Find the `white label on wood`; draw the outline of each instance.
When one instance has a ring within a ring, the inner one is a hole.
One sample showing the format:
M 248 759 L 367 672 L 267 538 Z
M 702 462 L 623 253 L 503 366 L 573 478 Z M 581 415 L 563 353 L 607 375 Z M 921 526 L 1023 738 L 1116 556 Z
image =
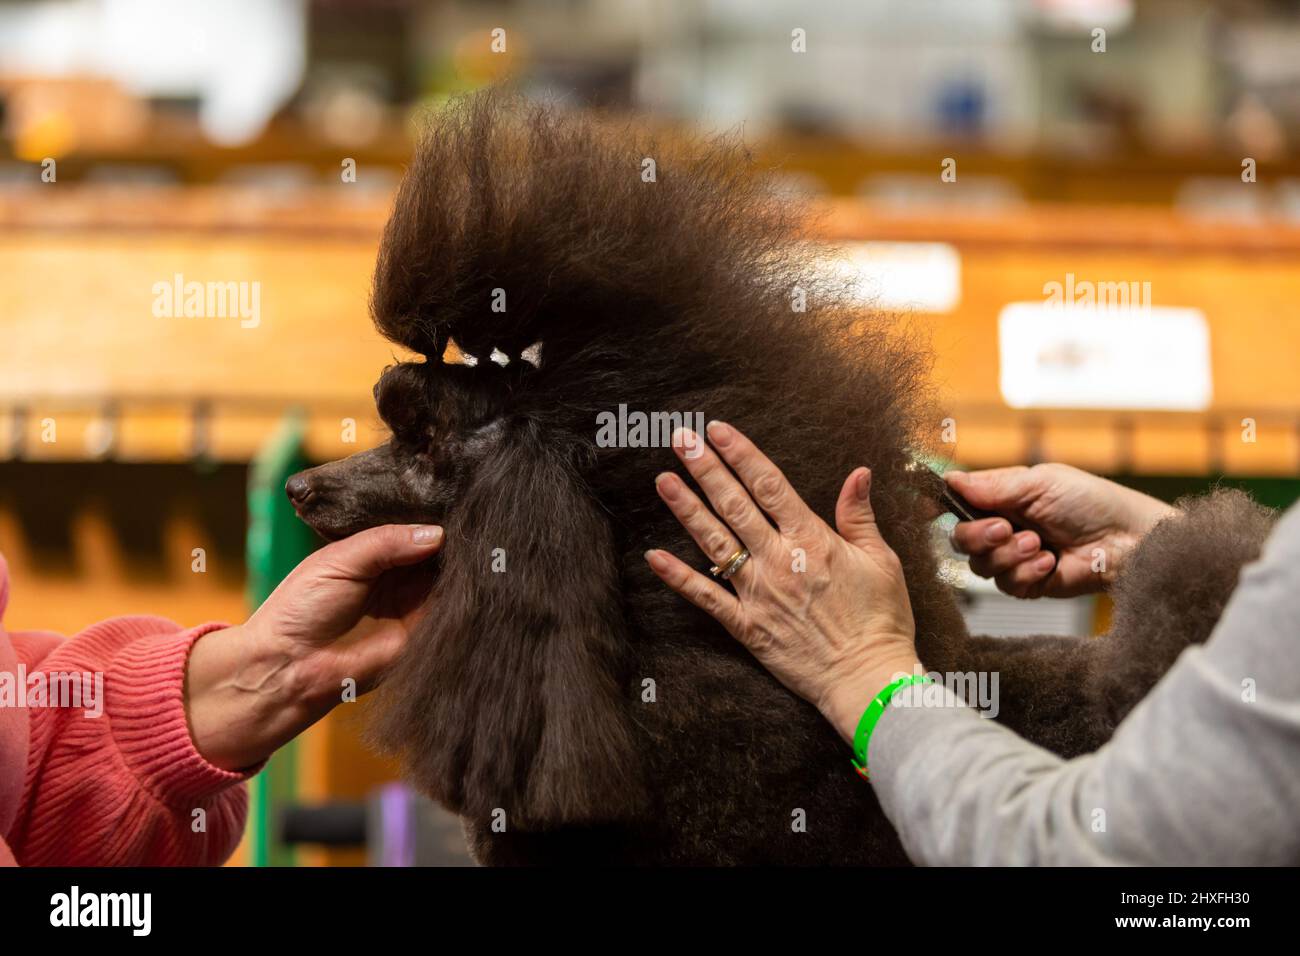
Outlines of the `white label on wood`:
M 1100 307 L 1075 303 L 1066 306 L 1020 301 L 1006 306 L 999 317 L 1000 383 L 1003 399 L 1013 408 L 1115 408 L 1190 411 L 1204 410 L 1212 399 L 1212 381 L 1208 326 L 1204 314 L 1198 309 L 1159 307 Z

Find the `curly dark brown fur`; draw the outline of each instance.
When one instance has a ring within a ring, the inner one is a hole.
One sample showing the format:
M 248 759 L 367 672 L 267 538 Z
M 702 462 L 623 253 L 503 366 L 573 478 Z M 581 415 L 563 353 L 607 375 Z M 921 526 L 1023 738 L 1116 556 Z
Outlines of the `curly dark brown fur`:
M 1108 659 L 1102 666 L 1120 681 L 1139 687 L 1152 686 L 1188 645 L 1207 641 L 1237 583 L 1240 569 L 1259 557 L 1263 543 L 1275 524 L 1277 513 L 1258 504 L 1242 491 L 1223 489 L 1201 498 L 1184 498 L 1175 504 L 1185 513 L 1181 519 L 1162 522 L 1141 542 L 1113 589 L 1114 607 L 1110 635 L 1132 639 L 1107 642 Z M 1108 724 L 1118 724 L 1140 697 L 1128 699 L 1103 693 L 1110 676 L 1096 675 L 1087 696 L 1098 701 Z M 1140 652 L 1133 651 L 1140 640 Z
M 909 439 L 927 415 L 924 353 L 882 321 L 853 309 L 801 232 L 802 214 L 769 193 L 734 138 L 669 145 L 638 132 L 491 93 L 463 99 L 433 117 L 404 181 L 379 254 L 372 305 L 383 334 L 430 358 L 388 370 L 376 393 L 395 438 L 381 450 L 308 472 L 317 494 L 301 502 L 304 517 L 329 534 L 350 533 L 373 515 L 444 521 L 447 535 L 427 619 L 384 687 L 376 740 L 400 757 L 412 782 L 464 816 L 475 852 L 484 862 L 899 863 L 906 857 L 870 791 L 850 769 L 846 749 L 813 708 L 789 694 L 712 620 L 670 593 L 650 573 L 641 556 L 652 545 L 692 556 L 696 548 L 654 494 L 653 475 L 678 466 L 669 448 L 598 447 L 596 415 L 618 409 L 698 413 L 736 423 L 780 465 L 812 508 L 829 521 L 843 476 L 862 463 L 874 470 L 873 504 L 883 533 L 905 567 L 922 661 L 939 670 L 1000 670 L 1003 714 L 1020 732 L 1066 753 L 1097 745 L 1168 664 L 1178 640 L 1201 639 L 1222 593 L 1254 545 L 1220 549 L 1204 573 L 1195 626 L 1182 630 L 1182 600 L 1148 645 L 1149 618 L 1137 609 L 1172 572 L 1163 556 L 1174 531 L 1154 532 L 1120 593 L 1119 641 L 968 638 L 951 594 L 937 577 L 924 503 L 906 469 Z M 450 339 L 480 362 L 472 369 L 438 362 Z M 1258 516 L 1238 509 L 1223 521 L 1260 533 Z M 523 348 L 542 340 L 541 367 L 518 360 Z M 1110 672 L 1097 664 L 1112 645 L 1124 663 Z M 485 360 L 494 348 L 513 359 L 504 369 Z M 807 312 L 790 307 L 796 286 L 807 293 Z M 657 182 L 642 181 L 645 158 L 657 164 Z M 796 811 L 806 814 L 806 833 L 791 828 Z

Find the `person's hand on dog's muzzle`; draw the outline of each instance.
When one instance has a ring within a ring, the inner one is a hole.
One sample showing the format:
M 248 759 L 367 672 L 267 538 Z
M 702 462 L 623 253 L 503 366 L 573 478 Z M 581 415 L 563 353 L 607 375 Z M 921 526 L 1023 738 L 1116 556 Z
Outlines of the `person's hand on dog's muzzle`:
M 212 765 L 233 770 L 253 767 L 346 699 L 370 690 L 399 655 L 421 614 L 421 606 L 428 593 L 427 575 L 419 565 L 438 550 L 443 540 L 442 528 L 430 525 L 387 525 L 366 530 L 321 548 L 298 565 L 244 625 L 210 633 L 196 641 L 187 664 L 185 695 L 191 734 L 197 749 Z
M 879 534 L 870 502 L 871 475 L 867 468 L 856 469 L 845 482 L 836 509 L 837 533 L 806 506 L 779 469 L 734 427 L 712 421 L 707 430 L 712 448 L 690 430 L 678 430 L 673 447 L 714 508 L 712 512 L 676 474 L 664 473 L 655 480 L 660 495 L 716 568 L 730 568 L 742 547 L 750 553 L 729 578 L 736 594 L 666 551 L 649 550 L 645 557 L 656 574 L 678 593 L 713 616 L 786 686 L 818 707 L 846 740 L 851 742 L 860 714 L 873 697 L 899 675 L 919 672 L 914 643 L 915 628 L 900 561 Z

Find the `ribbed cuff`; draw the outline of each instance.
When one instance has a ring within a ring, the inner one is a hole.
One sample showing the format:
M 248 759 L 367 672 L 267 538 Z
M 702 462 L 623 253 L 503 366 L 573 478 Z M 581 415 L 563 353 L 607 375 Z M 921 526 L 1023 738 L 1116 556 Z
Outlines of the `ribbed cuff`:
M 128 768 L 137 776 L 142 786 L 167 805 L 185 804 L 208 798 L 258 773 L 262 764 L 242 772 L 225 771 L 211 764 L 195 749 L 184 708 L 184 688 L 187 659 L 194 642 L 202 636 L 230 625 L 212 622 L 179 632 L 152 634 L 140 637 L 123 647 L 114 657 L 111 674 L 106 677 L 106 715 L 111 724 L 112 736 Z

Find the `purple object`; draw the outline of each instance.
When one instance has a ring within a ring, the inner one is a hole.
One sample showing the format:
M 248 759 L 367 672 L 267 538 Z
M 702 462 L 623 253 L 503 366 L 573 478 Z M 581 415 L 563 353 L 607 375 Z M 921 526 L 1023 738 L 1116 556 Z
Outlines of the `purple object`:
M 388 867 L 412 867 L 415 863 L 416 849 L 413 837 L 412 817 L 415 810 L 410 791 L 401 783 L 392 783 L 381 788 L 379 796 L 380 821 L 378 865 Z

